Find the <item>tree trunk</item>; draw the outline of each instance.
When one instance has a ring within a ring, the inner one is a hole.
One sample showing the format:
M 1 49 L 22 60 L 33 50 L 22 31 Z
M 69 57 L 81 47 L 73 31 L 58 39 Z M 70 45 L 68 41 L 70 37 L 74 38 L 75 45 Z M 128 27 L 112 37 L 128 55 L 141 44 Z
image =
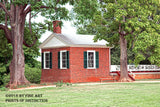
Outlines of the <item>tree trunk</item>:
M 24 25 L 25 21 L 22 21 L 25 19 L 23 15 L 21 14 L 20 9 L 17 5 L 13 10 L 15 10 L 11 13 L 13 13 L 12 19 L 10 20 L 11 28 L 11 35 L 12 39 L 11 43 L 13 48 L 13 55 L 12 60 L 9 67 L 10 71 L 10 81 L 8 85 L 8 87 L 12 88 L 16 88 L 18 86 L 16 85 L 21 85 L 28 84 L 29 82 L 25 77 L 24 73 L 25 71 L 25 64 L 24 59 L 25 59 L 24 57 L 23 46 L 24 32 L 23 34 L 24 30 Z
M 120 75 L 121 73 L 119 81 L 122 82 L 129 82 L 133 81 L 129 78 L 128 74 L 127 63 L 127 41 L 124 37 L 124 35 L 120 35 L 120 54 L 121 52 L 120 61 Z

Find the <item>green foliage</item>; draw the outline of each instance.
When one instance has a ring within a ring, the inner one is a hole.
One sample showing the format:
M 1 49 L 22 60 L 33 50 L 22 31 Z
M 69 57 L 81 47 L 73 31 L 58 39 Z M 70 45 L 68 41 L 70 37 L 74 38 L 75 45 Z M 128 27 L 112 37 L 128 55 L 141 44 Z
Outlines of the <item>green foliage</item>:
M 111 49 L 111 65 L 120 65 L 120 48 L 121 47 L 117 46 Z M 128 64 L 132 64 L 135 57 L 134 53 L 131 49 L 127 49 L 127 60 Z M 146 61 L 142 62 L 145 63 L 145 62 Z
M 160 51 L 160 44 L 159 46 L 160 40 L 160 27 L 159 20 L 160 22 L 159 8 L 159 4 L 158 0 L 144 0 L 140 1 L 130 0 L 110 0 L 96 1 L 86 0 L 86 4 L 79 4 L 78 2 L 74 8 L 74 12 L 76 12 L 75 17 L 80 22 L 84 22 L 82 23 L 77 23 L 78 31 L 80 33 L 96 34 L 95 35 L 95 42 L 99 39 L 103 39 L 109 42 L 109 46 L 118 46 L 119 44 L 119 35 L 123 35 L 127 41 L 128 49 L 134 50 L 131 52 L 134 52 L 135 56 L 136 56 L 134 62 L 132 60 L 132 63 L 138 64 L 140 61 L 148 59 L 152 64 L 155 64 L 160 65 L 160 55 L 159 57 Z M 87 7 L 88 5 L 93 3 L 96 4 L 95 2 L 99 3 L 98 7 L 97 7 L 93 5 L 91 7 Z M 85 15 L 88 14 L 85 10 L 91 8 L 90 10 L 92 14 L 89 14 L 91 16 L 89 17 Z M 78 10 L 81 8 L 85 8 L 85 9 Z M 94 8 L 93 10 L 92 12 L 92 8 Z
M 10 72 L 9 69 L 9 64 L 12 58 L 12 48 L 11 44 L 8 44 L 7 39 L 6 40 L 5 35 L 3 31 L 1 29 L 0 31 L 0 86 L 6 86 L 9 82 L 10 77 L 9 72 Z M 27 74 L 29 75 L 27 75 L 30 81 L 35 83 L 39 83 L 40 81 L 40 74 L 41 76 L 40 72 L 41 68 L 40 67 L 40 63 L 35 59 L 40 55 L 38 45 L 39 47 L 40 42 L 38 40 L 35 45 L 33 47 L 29 48 L 25 46 L 23 46 L 25 58 L 25 63 L 30 67 L 27 67 L 33 71 L 35 70 L 36 71 L 29 74 L 36 76 L 35 77 L 37 77 L 37 81 L 36 79 L 32 79 L 33 77 L 33 76 L 30 77 L 28 72 Z M 32 41 L 33 38 L 31 37 L 33 36 L 37 36 L 39 39 L 42 32 L 43 31 L 39 32 L 37 27 L 34 27 L 32 30 L 32 35 L 31 34 L 29 30 L 29 28 L 25 27 L 24 34 L 24 38 L 29 45 L 30 41 Z M 37 76 L 36 74 L 37 72 Z
M 25 68 L 25 76 L 29 82 L 30 81 L 31 83 L 35 83 L 39 84 L 40 83 L 41 75 L 41 64 L 39 63 L 36 67 L 32 68 L 28 65 L 26 63 Z M 37 63 L 38 63 L 38 62 L 37 61 Z
M 12 56 L 12 48 L 11 44 L 8 44 L 7 39 L 5 37 L 4 31 L 2 30 L 0 30 L 0 63 L 6 64 L 11 60 Z
M 56 87 L 62 87 L 64 85 L 63 81 L 59 81 L 56 83 Z
M 4 65 L 0 63 L 0 88 L 2 86 L 6 86 L 9 82 L 10 76 L 9 75 L 9 71 L 6 70 L 8 70 L 7 67 L 9 65 Z
M 35 67 L 32 66 L 27 64 L 25 66 L 25 76 L 27 79 L 28 80 L 32 83 L 40 84 L 38 83 L 40 83 L 41 75 L 41 63 L 37 61 L 36 63 L 37 63 Z M 9 83 L 10 79 L 10 75 L 6 68 L 7 68 L 6 65 L 2 65 L 1 63 L 0 68 L 0 87 L 4 87 L 5 86 Z
M 8 91 L 9 89 L 5 87 L 1 87 L 0 90 L 1 91 Z
M 31 66 L 29 67 L 35 67 L 38 61 L 35 59 L 39 56 L 40 56 L 39 48 L 37 47 L 41 44 L 40 43 L 38 39 L 36 43 L 34 46 L 30 47 L 23 46 L 24 53 L 25 57 L 25 63 L 29 65 Z M 30 32 L 29 28 L 25 27 L 24 34 L 24 38 L 27 44 L 30 44 L 32 40 L 36 38 L 33 37 L 37 37 L 39 39 L 42 33 L 44 33 L 43 29 L 42 31 L 37 27 L 39 26 L 34 25 L 34 27 L 32 29 L 32 35 Z
M 60 87 L 67 86 L 72 86 L 72 83 L 64 83 L 63 81 L 59 81 L 56 83 L 56 87 Z
M 3 75 L 2 83 L 3 82 L 2 86 L 5 86 L 9 83 L 10 79 L 10 74 L 7 74 Z
M 3 30 L 0 30 L 0 62 L 4 64 L 7 64 L 11 61 L 13 53 L 12 52 L 12 48 L 11 44 L 8 44 L 8 43 Z M 40 45 L 39 39 L 34 46 L 29 48 L 30 47 L 23 46 L 25 58 L 25 63 L 34 66 L 32 67 L 36 66 L 37 61 L 36 61 L 35 57 L 36 58 L 40 55 L 38 46 Z M 25 27 L 24 34 L 24 38 L 27 44 L 31 44 L 31 41 L 33 41 L 34 37 L 40 38 L 40 35 L 45 32 L 42 31 L 44 30 L 40 31 L 39 30 L 38 26 L 35 26 L 35 24 L 33 29 L 32 27 L 32 35 L 30 32 L 29 28 Z
M 0 0 L 0 29 L 5 30 L 5 34 L 4 32 L 0 30 L 0 64 L 6 64 L 10 63 L 11 60 L 13 55 L 12 56 L 12 51 L 13 51 L 12 47 L 9 43 L 8 45 L 8 40 L 4 37 L 6 36 L 10 40 L 9 42 L 12 42 L 12 45 L 15 46 L 17 45 L 16 42 L 13 42 L 14 37 L 12 36 L 15 36 L 13 32 L 18 32 L 19 34 L 18 37 L 20 37 L 22 44 L 25 40 L 25 43 L 29 45 L 33 44 L 35 39 L 39 39 L 41 34 L 45 32 L 45 30 L 53 30 L 51 29 L 52 23 L 52 21 L 57 20 L 66 20 L 70 19 L 68 13 L 70 12 L 63 6 L 68 3 L 72 6 L 74 4 L 74 0 L 8 0 Z M 38 47 L 40 43 L 39 40 L 33 47 L 29 48 L 25 46 L 23 46 L 24 53 L 25 57 L 25 63 L 29 65 L 26 66 L 26 71 L 27 79 L 31 81 L 29 82 L 39 83 L 40 81 L 40 68 L 35 68 L 38 66 L 36 61 L 35 58 L 39 56 L 39 51 Z M 35 18 L 39 15 L 45 17 L 45 21 L 42 23 L 43 22 L 35 23 L 37 22 L 32 22 L 31 18 Z M 27 19 L 26 16 L 29 16 L 29 24 L 24 22 L 28 22 L 24 19 Z M 14 27 L 14 25 L 19 25 L 22 27 L 18 28 L 19 27 Z M 21 31 L 19 33 L 16 28 L 17 28 Z M 22 39 L 24 36 L 24 41 Z M 16 18 L 19 17 L 19 19 Z M 8 33 L 9 36 L 7 36 Z M 21 12 L 16 12 L 19 11 Z M 3 70 L 6 71 L 8 70 Z M 17 72 L 19 71 L 14 71 Z
M 72 86 L 72 83 L 66 83 L 66 86 Z

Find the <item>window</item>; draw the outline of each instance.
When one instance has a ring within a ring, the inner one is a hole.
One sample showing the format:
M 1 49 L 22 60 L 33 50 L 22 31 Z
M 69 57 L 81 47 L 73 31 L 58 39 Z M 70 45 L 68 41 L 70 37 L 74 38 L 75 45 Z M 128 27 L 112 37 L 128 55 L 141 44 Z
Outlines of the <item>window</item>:
M 88 50 L 90 51 L 85 51 L 84 54 L 84 68 L 90 69 L 94 69 L 99 67 L 99 53 L 93 50 Z
M 50 52 L 46 52 L 42 53 L 42 68 L 47 69 L 53 68 L 52 67 L 52 53 Z
M 44 68 L 49 68 L 50 64 L 50 53 L 45 53 L 44 58 L 45 56 L 44 60 L 45 58 L 44 66 L 45 64 Z
M 59 52 L 58 55 L 58 68 L 63 69 L 65 69 L 69 68 L 69 51 L 63 50 Z
M 61 68 L 67 68 L 67 52 L 65 51 L 61 51 Z
M 95 51 L 87 51 L 87 58 L 88 62 L 87 60 L 87 66 L 88 64 L 87 68 L 95 68 Z

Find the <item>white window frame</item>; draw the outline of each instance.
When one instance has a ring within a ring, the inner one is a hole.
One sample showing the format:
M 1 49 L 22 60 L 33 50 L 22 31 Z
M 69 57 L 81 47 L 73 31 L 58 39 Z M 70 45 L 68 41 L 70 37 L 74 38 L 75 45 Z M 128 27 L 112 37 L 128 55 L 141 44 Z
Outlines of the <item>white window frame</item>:
M 95 50 L 88 50 L 87 53 L 87 69 L 96 69 L 96 54 L 95 56 L 96 52 Z M 93 52 L 93 62 L 94 66 L 92 67 L 88 67 L 89 63 L 88 65 L 88 54 L 89 52 Z
M 67 59 L 66 61 L 66 67 L 63 67 L 62 64 L 62 53 L 65 52 L 66 52 L 66 56 L 67 54 L 67 50 L 61 50 L 60 53 L 60 69 L 67 69 Z M 67 56 L 65 57 L 67 58 Z
M 44 62 L 44 69 L 49 69 L 50 69 L 50 65 L 48 68 L 46 68 L 46 58 L 45 60 L 46 53 L 49 53 L 49 62 L 50 60 L 50 51 L 45 51 L 43 56 Z

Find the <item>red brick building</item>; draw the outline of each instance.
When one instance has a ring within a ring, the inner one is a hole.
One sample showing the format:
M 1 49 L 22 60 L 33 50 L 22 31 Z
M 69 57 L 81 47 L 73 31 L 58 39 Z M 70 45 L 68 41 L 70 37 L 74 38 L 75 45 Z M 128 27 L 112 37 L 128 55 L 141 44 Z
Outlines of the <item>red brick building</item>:
M 61 34 L 61 28 L 57 25 L 58 21 L 52 23 L 54 23 L 54 33 L 49 36 L 40 46 L 42 53 L 42 66 L 41 83 L 51 83 L 60 81 L 73 83 L 82 82 L 93 82 L 100 81 L 102 77 L 103 78 L 110 78 L 110 47 L 106 46 L 107 42 L 103 40 L 95 42 L 94 43 L 93 38 L 95 36 L 87 35 L 65 35 Z

